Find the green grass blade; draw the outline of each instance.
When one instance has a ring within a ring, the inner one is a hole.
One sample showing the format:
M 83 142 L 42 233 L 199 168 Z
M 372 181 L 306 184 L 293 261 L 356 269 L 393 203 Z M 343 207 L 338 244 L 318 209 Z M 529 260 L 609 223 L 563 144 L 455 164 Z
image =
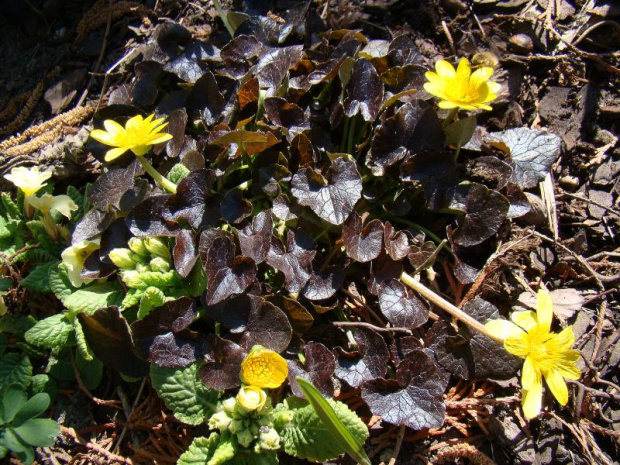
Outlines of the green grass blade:
M 297 377 L 297 383 L 306 398 L 312 406 L 324 425 L 339 442 L 346 453 L 360 464 L 367 465 L 372 465 L 368 457 L 363 448 L 364 443 L 359 443 L 338 417 L 330 405 L 312 383 L 300 377 Z

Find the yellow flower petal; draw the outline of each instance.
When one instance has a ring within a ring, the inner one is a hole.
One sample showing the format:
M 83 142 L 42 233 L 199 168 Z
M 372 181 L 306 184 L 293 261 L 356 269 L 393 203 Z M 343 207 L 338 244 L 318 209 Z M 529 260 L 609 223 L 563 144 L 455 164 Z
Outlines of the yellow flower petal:
M 128 150 L 128 148 L 120 147 L 116 148 L 115 148 L 108 151 L 107 152 L 104 158 L 107 162 L 111 161 L 119 157 L 123 154 Z
M 564 358 L 555 364 L 556 371 L 566 379 L 577 380 L 581 379 L 581 372 L 575 364 L 576 359 L 568 360 Z M 577 360 L 579 356 L 579 351 L 568 351 L 566 352 L 576 353 Z
M 24 193 L 25 197 L 29 197 L 37 192 L 47 184 L 45 183 L 52 175 L 51 171 L 40 172 L 38 165 L 30 168 L 24 167 L 14 167 L 9 174 L 4 175 L 4 178 L 11 182 Z
M 557 351 L 568 350 L 573 345 L 575 340 L 572 326 L 568 326 L 558 334 L 548 341 L 546 344 L 549 350 Z
M 550 330 L 553 316 L 553 304 L 551 296 L 549 292 L 545 289 L 539 289 L 537 296 L 537 320 L 539 325 L 544 328 L 548 331 Z
M 528 357 L 525 360 L 522 371 L 522 385 L 523 389 L 528 390 L 532 389 L 536 385 L 541 383 L 541 373 L 539 369 L 534 366 L 532 359 Z
M 531 329 L 533 326 L 537 325 L 536 314 L 532 311 L 520 311 L 511 313 L 511 318 L 513 322 L 519 326 L 527 331 Z
M 530 419 L 534 418 L 540 413 L 542 404 L 542 383 L 535 385 L 529 390 L 524 390 L 522 400 L 522 407 L 526 418 Z
M 122 125 L 113 120 L 105 120 L 103 124 L 107 132 L 113 135 L 118 134 L 124 131 L 124 129 Z
M 504 346 L 506 350 L 512 354 L 525 359 L 530 352 L 530 342 L 528 334 L 524 333 L 517 337 L 508 337 L 504 342 Z
M 156 139 L 155 139 L 150 142 L 154 145 L 165 142 L 169 140 L 173 139 L 173 138 L 172 134 L 164 133 L 166 134 L 164 134 Z
M 450 101 L 440 101 L 438 104 L 439 107 L 443 109 L 449 109 L 458 107 L 462 107 L 462 105 L 460 105 L 457 103 Z
M 552 370 L 544 374 L 545 380 L 551 391 L 554 396 L 561 405 L 565 405 L 568 401 L 568 391 L 567 386 L 562 376 L 556 370 Z
M 104 144 L 109 145 L 116 145 L 118 138 L 118 133 L 111 133 L 101 130 L 96 129 L 90 132 L 90 137 Z
M 513 323 L 507 320 L 501 319 L 497 319 L 495 320 L 491 320 L 485 324 L 485 328 L 492 334 L 498 337 L 503 340 L 507 339 L 509 337 L 518 337 L 524 334 L 524 331 Z
M 436 63 L 435 67 L 438 75 L 443 78 L 452 78 L 456 76 L 456 72 L 454 68 L 448 61 L 444 60 L 440 60 Z
M 477 88 L 484 84 L 486 84 L 494 72 L 493 68 L 487 67 L 481 67 L 473 72 L 470 78 L 470 85 Z
M 286 360 L 273 351 L 260 346 L 255 346 L 242 362 L 240 374 L 241 381 L 245 384 L 262 388 L 274 389 L 279 387 L 286 379 L 288 375 L 288 368 Z
M 466 58 L 462 58 L 459 62 L 456 72 L 456 78 L 459 82 L 463 83 L 467 83 L 470 79 L 471 75 L 471 69 L 469 61 Z

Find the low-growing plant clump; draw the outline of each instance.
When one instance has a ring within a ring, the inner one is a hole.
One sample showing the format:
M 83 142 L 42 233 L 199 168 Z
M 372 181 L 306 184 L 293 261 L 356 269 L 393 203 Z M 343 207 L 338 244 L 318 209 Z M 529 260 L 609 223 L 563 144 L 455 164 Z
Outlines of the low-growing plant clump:
M 458 296 L 458 308 L 439 293 L 445 274 L 459 290 L 476 281 L 477 274 L 501 242 L 520 237 L 522 230 L 512 227 L 532 210 L 526 194 L 544 180 L 561 151 L 561 138 L 548 132 L 524 127 L 489 133 L 476 123 L 480 111 L 491 111 L 504 83 L 496 79 L 497 69 L 468 60 L 427 62 L 407 35 L 376 41 L 358 30 L 328 29 L 310 9 L 310 2 L 302 2 L 281 18 L 219 12 L 232 37 L 223 42 L 198 40 L 182 25 L 164 22 L 144 48 L 132 81 L 114 88 L 95 114 L 86 148 L 102 164 L 101 174 L 86 186 L 71 186 L 60 195 L 50 171 L 19 167 L 4 177 L 16 187 L 16 196 L 2 192 L 0 216 L 1 289 L 0 346 L 0 457 L 11 453 L 28 464 L 34 460 L 33 447 L 51 447 L 59 430 L 54 420 L 40 419 L 61 386 L 71 382 L 93 392 L 111 371 L 130 383 L 147 381 L 180 423 L 199 427 L 188 449 L 178 459 L 179 464 L 273 464 L 285 455 L 322 463 L 347 454 L 360 463 L 371 463 L 365 448 L 370 423 L 418 431 L 441 428 L 448 414 L 445 393 L 459 381 L 510 379 L 520 372 L 523 415 L 527 420 L 568 403 L 567 379 L 580 379 L 572 327 L 555 324 L 551 298 L 540 281 L 536 311 L 505 312 L 477 295 Z M 63 305 L 28 311 L 27 295 L 36 294 Z M 343 403 L 343 392 L 360 402 Z M 556 398 L 542 397 L 545 386 Z

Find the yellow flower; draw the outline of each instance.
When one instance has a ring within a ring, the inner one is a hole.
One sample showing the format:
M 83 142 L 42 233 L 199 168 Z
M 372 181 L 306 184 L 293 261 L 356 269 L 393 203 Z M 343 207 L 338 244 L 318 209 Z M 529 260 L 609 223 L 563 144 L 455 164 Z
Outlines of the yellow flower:
M 33 196 L 29 198 L 29 203 L 36 209 L 40 211 L 45 215 L 49 214 L 51 209 L 53 209 L 57 211 L 67 218 L 70 218 L 72 212 L 78 209 L 78 207 L 69 196 L 63 195 L 53 196 L 49 194 L 45 194 L 40 197 Z
M 11 182 L 23 192 L 26 197 L 28 197 L 34 194 L 47 184 L 44 183 L 53 175 L 51 171 L 40 172 L 38 167 L 36 166 L 31 168 L 21 167 L 16 167 L 11 170 L 10 174 L 6 174 L 4 177 Z
M 237 402 L 244 408 L 249 411 L 261 410 L 265 404 L 267 400 L 267 396 L 265 392 L 261 388 L 253 386 L 243 386 L 240 390 L 236 397 Z
M 133 117 L 127 121 L 124 127 L 112 120 L 104 120 L 105 131 L 97 129 L 91 131 L 90 136 L 94 139 L 104 144 L 117 147 L 108 151 L 105 156 L 105 161 L 111 161 L 124 154 L 127 150 L 131 150 L 136 156 L 143 156 L 149 151 L 152 145 L 162 143 L 172 139 L 173 135 L 163 132 L 159 132 L 169 124 L 164 122 L 163 118 L 154 119 L 153 113 L 145 119 L 140 115 Z
M 84 265 L 85 261 L 92 252 L 100 247 L 100 238 L 90 240 L 84 240 L 69 247 L 62 252 L 61 256 L 62 260 L 66 267 L 68 272 L 68 277 L 72 285 L 79 288 L 82 284 L 91 282 L 93 279 L 83 279 L 80 275 Z
M 499 84 L 490 80 L 494 70 L 490 67 L 480 67 L 472 73 L 469 61 L 464 57 L 459 62 L 457 70 L 448 62 L 444 60 L 439 61 L 435 64 L 436 72 L 427 72 L 425 75 L 429 82 L 424 84 L 424 89 L 428 92 L 441 99 L 438 106 L 445 109 L 458 108 L 469 110 L 481 109 L 488 110 L 493 110 L 487 103 L 496 99 L 500 88 Z
M 571 325 L 557 334 L 550 331 L 553 314 L 553 305 L 551 297 L 548 291 L 542 289 L 538 291 L 536 313 L 529 311 L 514 312 L 511 316 L 512 322 L 505 320 L 491 320 L 485 326 L 491 333 L 496 334 L 503 340 L 505 349 L 512 354 L 525 359 L 522 371 L 522 383 L 523 391 L 522 406 L 527 419 L 533 418 L 540 414 L 543 388 L 542 383 L 543 376 L 552 393 L 561 405 L 566 405 L 568 398 L 568 390 L 564 378 L 575 380 L 580 379 L 581 373 L 575 364 L 579 357 L 579 352 L 570 349 L 574 342 L 574 335 Z
M 261 346 L 254 346 L 251 351 L 242 362 L 240 375 L 241 381 L 245 384 L 262 388 L 273 389 L 277 388 L 286 380 L 288 373 L 288 368 L 286 360 L 277 353 Z

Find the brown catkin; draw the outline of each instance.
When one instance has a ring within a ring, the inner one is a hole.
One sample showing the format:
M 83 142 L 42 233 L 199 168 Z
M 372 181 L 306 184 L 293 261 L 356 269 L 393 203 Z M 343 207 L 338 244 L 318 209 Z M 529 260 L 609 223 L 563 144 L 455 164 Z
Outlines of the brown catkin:
M 109 15 L 111 20 L 115 20 L 129 13 L 139 15 L 143 20 L 148 19 L 149 14 L 155 13 L 138 2 L 123 1 L 112 3 L 107 0 L 98 0 L 84 15 L 78 24 L 77 29 L 77 35 L 74 43 L 80 43 L 84 41 L 89 33 L 101 27 L 107 23 Z
M 473 465 L 495 465 L 495 463 L 492 459 L 472 445 L 465 442 L 446 447 L 436 454 L 436 458 L 431 462 L 435 465 L 441 465 L 441 464 L 453 462 L 459 459 L 468 459 L 469 463 Z

